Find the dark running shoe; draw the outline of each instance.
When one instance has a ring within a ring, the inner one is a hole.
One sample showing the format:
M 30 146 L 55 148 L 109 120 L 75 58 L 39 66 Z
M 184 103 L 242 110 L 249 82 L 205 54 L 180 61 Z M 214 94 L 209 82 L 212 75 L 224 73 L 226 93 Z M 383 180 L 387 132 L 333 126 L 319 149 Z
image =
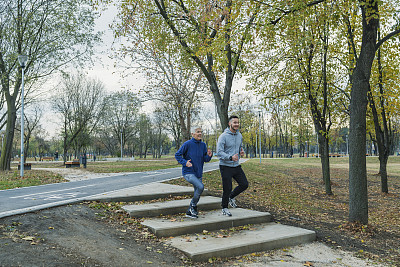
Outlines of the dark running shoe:
M 198 216 L 199 213 L 198 212 L 197 206 L 194 206 L 192 207 L 196 215 Z
M 186 217 L 193 218 L 198 218 L 198 214 L 197 216 L 196 212 L 193 207 L 189 207 L 188 211 L 186 213 Z
M 222 215 L 227 216 L 231 216 L 233 215 L 229 212 L 228 208 L 223 208 L 222 211 Z
M 233 208 L 237 208 L 236 200 L 233 198 L 229 198 L 229 205 Z

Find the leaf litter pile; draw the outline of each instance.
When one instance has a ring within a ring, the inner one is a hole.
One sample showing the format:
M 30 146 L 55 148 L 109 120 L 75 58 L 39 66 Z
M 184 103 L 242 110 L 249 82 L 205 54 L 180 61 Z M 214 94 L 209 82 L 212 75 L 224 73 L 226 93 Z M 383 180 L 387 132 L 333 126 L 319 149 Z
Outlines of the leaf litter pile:
M 318 159 L 313 158 L 303 159 L 285 159 L 263 160 L 261 164 L 256 160 L 250 160 L 243 164 L 242 167 L 249 181 L 249 188 L 236 199 L 240 207 L 269 212 L 273 215 L 274 220 L 281 223 L 310 229 L 317 232 L 317 239 L 333 247 L 355 252 L 358 257 L 365 258 L 395 266 L 400 266 L 400 163 L 400 158 L 391 157 L 388 166 L 389 194 L 384 194 L 380 192 L 381 185 L 378 171 L 377 159 L 368 159 L 368 188 L 369 210 L 369 225 L 348 222 L 349 209 L 348 168 L 348 159 L 331 159 L 331 182 L 333 195 L 325 195 L 321 166 Z M 219 170 L 203 174 L 203 181 L 206 187 L 212 195 L 220 197 L 222 193 L 222 185 Z M 174 184 L 190 186 L 182 177 L 181 178 L 168 182 Z

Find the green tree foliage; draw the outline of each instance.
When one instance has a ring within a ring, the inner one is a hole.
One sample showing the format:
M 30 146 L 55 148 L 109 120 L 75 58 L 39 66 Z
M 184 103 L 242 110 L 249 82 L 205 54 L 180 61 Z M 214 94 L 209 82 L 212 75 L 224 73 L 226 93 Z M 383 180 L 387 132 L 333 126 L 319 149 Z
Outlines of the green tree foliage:
M 284 6 L 284 10 L 288 10 L 283 20 L 272 28 L 266 28 L 269 32 L 274 31 L 273 35 L 265 34 L 262 38 L 265 42 L 260 42 L 259 46 L 262 54 L 257 58 L 252 69 L 255 74 L 249 80 L 250 84 L 248 88 L 265 97 L 267 105 L 271 106 L 278 101 L 286 101 L 288 106 L 304 109 L 308 109 L 314 125 L 315 131 L 318 135 L 319 148 L 326 194 L 332 194 L 331 187 L 329 164 L 329 130 L 340 107 L 336 103 L 340 95 L 337 89 L 340 85 L 336 79 L 338 70 L 336 57 L 330 56 L 332 49 L 329 36 L 337 34 L 336 28 L 331 29 L 331 25 L 337 23 L 337 19 L 332 11 L 333 7 L 327 4 L 302 6 L 299 2 L 297 7 Z M 299 143 L 301 148 L 303 143 Z
M 347 49 L 346 53 L 339 49 L 343 56 L 336 58 L 342 59 L 348 71 L 348 90 L 343 90 L 344 86 L 337 86 L 341 91 L 350 96 L 349 115 L 350 113 L 350 131 L 349 135 L 350 145 L 350 169 L 349 173 L 350 181 L 350 199 L 349 220 L 368 224 L 368 195 L 367 190 L 365 150 L 366 138 L 366 124 L 367 96 L 370 86 L 371 69 L 377 49 L 385 42 L 400 32 L 397 19 L 391 20 L 391 26 L 386 25 L 390 31 L 381 39 L 377 41 L 377 35 L 380 16 L 388 17 L 397 14 L 393 11 L 389 14 L 380 12 L 380 8 L 385 9 L 384 1 L 367 0 L 367 1 L 294 1 L 275 1 L 271 6 L 269 17 L 274 16 L 276 18 L 270 21 L 270 25 L 281 27 L 286 27 L 290 30 L 304 29 L 303 24 L 310 25 L 310 20 L 303 21 L 301 15 L 298 20 L 291 24 L 286 22 L 291 16 L 295 17 L 311 7 L 325 5 L 332 8 L 330 14 L 339 19 L 339 23 L 346 31 L 346 35 L 337 35 L 337 39 L 345 40 L 340 36 L 346 36 L 345 47 L 338 42 L 336 47 Z M 276 35 L 275 28 L 265 27 L 265 33 L 259 36 L 272 36 L 282 42 L 288 36 L 288 32 L 284 32 L 281 37 Z M 314 48 L 316 44 L 308 42 L 311 40 L 303 35 L 298 38 L 300 42 L 305 40 L 309 48 Z M 270 53 L 280 48 L 273 42 L 267 44 Z M 286 76 L 292 78 L 287 80 L 296 81 L 296 76 L 291 73 Z M 272 61 L 272 66 L 279 63 Z M 294 83 L 293 89 L 299 85 Z M 273 85 L 276 79 L 269 83 Z M 316 75 L 311 73 L 305 73 L 309 75 Z M 266 72 L 270 69 L 263 68 Z M 307 26 L 308 31 L 311 26 Z M 330 81 L 326 79 L 324 83 Z
M 399 116 L 399 100 L 397 96 L 400 94 L 399 89 L 399 52 L 399 44 L 398 40 L 388 40 L 378 49 L 376 58 L 373 65 L 371 79 L 370 91 L 368 92 L 369 110 L 368 109 L 369 118 L 367 126 L 375 142 L 378 148 L 380 164 L 379 171 L 381 178 L 381 191 L 388 194 L 389 190 L 387 172 L 386 168 L 388 160 L 390 154 L 393 154 L 393 143 L 395 136 L 393 125 L 393 118 Z M 385 12 L 387 14 L 381 16 L 378 32 L 378 40 L 392 30 L 385 25 L 390 25 L 390 14 L 394 12 L 396 7 L 391 3 L 385 3 L 386 5 L 381 13 Z M 368 127 L 369 125 L 373 125 L 375 127 Z
M 245 71 L 245 65 L 242 59 L 251 40 L 251 32 L 261 4 L 254 1 L 241 1 L 223 0 L 209 1 L 201 0 L 191 1 L 153 0 L 131 0 L 123 2 L 120 6 L 120 23 L 115 28 L 116 36 L 127 36 L 134 30 L 140 29 L 143 40 L 150 41 L 154 43 L 161 52 L 166 48 L 176 47 L 193 60 L 208 82 L 216 105 L 222 127 L 225 128 L 228 124 L 228 111 L 233 81 L 237 74 Z M 171 46 L 167 43 L 173 43 L 178 45 Z

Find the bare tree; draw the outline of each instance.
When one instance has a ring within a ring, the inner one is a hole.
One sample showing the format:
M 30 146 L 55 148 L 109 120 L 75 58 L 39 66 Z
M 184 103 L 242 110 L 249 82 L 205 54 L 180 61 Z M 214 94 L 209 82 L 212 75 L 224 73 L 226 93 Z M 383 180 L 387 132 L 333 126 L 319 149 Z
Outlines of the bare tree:
M 105 98 L 105 106 L 104 115 L 99 126 L 98 132 L 101 138 L 102 142 L 110 153 L 113 154 L 117 152 L 118 145 L 122 143 L 123 148 L 130 140 L 132 140 L 137 133 L 137 127 L 135 127 L 138 119 L 138 111 L 142 105 L 139 100 L 131 91 L 120 91 L 110 95 Z
M 204 98 L 208 87 L 207 82 L 200 70 L 195 64 L 172 43 L 165 43 L 165 50 L 161 52 L 153 41 L 146 42 L 139 31 L 132 31 L 127 38 L 136 45 L 124 47 L 119 51 L 123 60 L 127 60 L 124 65 L 128 73 L 132 69 L 145 75 L 147 83 L 141 91 L 144 100 L 155 100 L 175 109 L 179 120 L 181 141 L 183 142 L 191 138 L 190 131 L 191 120 L 193 115 L 194 110 Z
M 26 114 L 25 117 L 25 121 L 26 123 L 24 129 L 24 152 L 27 156 L 29 152 L 30 143 L 32 136 L 32 135 L 37 128 L 40 127 L 40 118 L 41 118 L 43 114 L 40 108 L 36 107 L 31 114 Z M 24 158 L 25 162 L 27 157 Z
M 103 97 L 104 95 L 104 87 L 103 83 L 97 80 L 93 80 L 86 77 L 82 74 L 77 74 L 75 75 L 65 75 L 58 89 L 53 106 L 54 110 L 60 114 L 62 118 L 62 131 L 64 152 L 64 162 L 66 161 L 68 151 L 72 144 L 84 133 L 91 134 L 97 125 L 104 111 Z

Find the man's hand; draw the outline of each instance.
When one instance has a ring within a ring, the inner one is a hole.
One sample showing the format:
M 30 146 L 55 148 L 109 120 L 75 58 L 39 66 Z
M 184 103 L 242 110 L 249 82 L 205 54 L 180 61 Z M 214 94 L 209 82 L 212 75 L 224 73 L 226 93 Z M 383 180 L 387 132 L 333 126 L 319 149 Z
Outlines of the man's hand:
M 243 149 L 244 148 L 241 148 L 240 155 L 242 158 L 245 154 L 245 153 Z
M 191 159 L 189 159 L 186 163 L 186 167 L 192 167 L 193 166 L 191 162 L 190 163 Z
M 232 161 L 238 161 L 239 159 L 239 158 L 238 154 L 236 154 L 232 156 Z
M 212 157 L 213 153 L 212 153 L 211 149 L 208 149 L 207 151 L 207 155 L 211 157 Z

